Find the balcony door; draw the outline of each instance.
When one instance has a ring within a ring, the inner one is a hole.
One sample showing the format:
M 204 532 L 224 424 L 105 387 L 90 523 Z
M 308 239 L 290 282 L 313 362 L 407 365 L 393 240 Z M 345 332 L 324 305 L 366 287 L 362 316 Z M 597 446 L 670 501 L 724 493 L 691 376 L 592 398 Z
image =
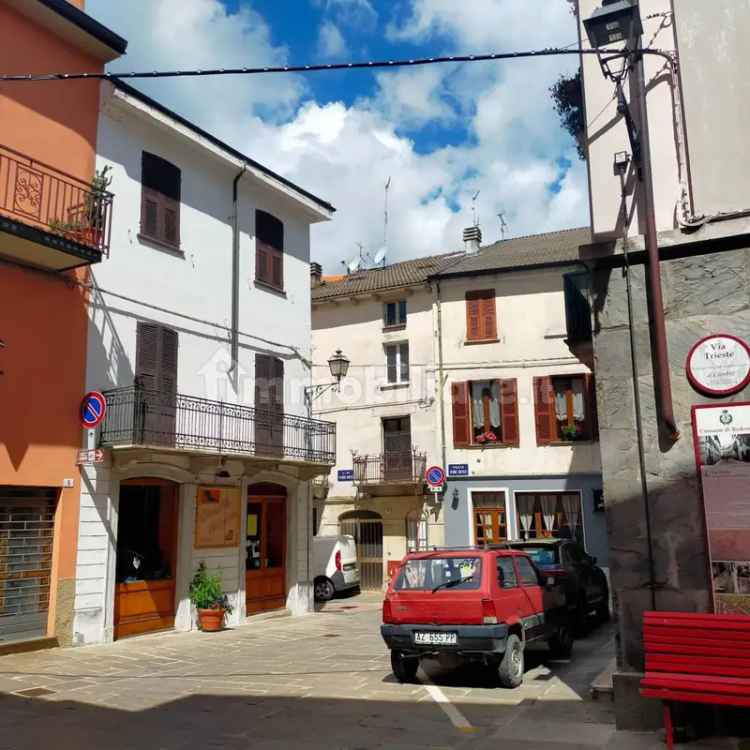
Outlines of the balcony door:
M 287 534 L 286 499 L 286 489 L 282 486 L 266 483 L 249 486 L 248 491 L 246 531 L 246 609 L 248 615 L 285 608 L 286 602 L 286 540 Z
M 263 455 L 278 456 L 284 455 L 284 360 L 261 354 L 255 354 L 255 439 L 256 453 Z
M 412 442 L 409 416 L 396 418 L 383 419 L 383 472 L 385 481 L 408 480 L 412 478 Z
M 178 356 L 178 333 L 170 329 L 156 324 L 138 322 L 137 330 L 135 385 L 136 384 L 134 424 L 136 443 L 147 445 L 174 446 L 177 422 L 177 378 Z

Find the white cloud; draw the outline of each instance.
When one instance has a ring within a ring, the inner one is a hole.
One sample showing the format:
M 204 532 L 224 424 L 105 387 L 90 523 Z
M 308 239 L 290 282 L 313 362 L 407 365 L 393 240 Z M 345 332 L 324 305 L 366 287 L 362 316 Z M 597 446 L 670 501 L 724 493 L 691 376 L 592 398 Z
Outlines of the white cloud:
M 384 184 L 391 177 L 389 239 L 391 261 L 460 248 L 462 230 L 471 220 L 471 195 L 479 189 L 478 209 L 486 241 L 498 238 L 497 212 L 503 211 L 514 235 L 578 226 L 589 221 L 585 167 L 577 158 L 570 138 L 560 130 L 547 90 L 562 70 L 573 70 L 576 61 L 568 58 L 399 70 L 377 74 L 375 93 L 352 104 L 314 102 L 304 78 L 286 75 L 273 77 L 170 80 L 149 84 L 149 92 L 271 168 L 331 202 L 339 209 L 333 222 L 313 228 L 312 254 L 330 273 L 339 271 L 341 259 L 355 255 L 357 241 L 373 252 L 382 245 Z M 289 50 L 274 41 L 266 21 L 245 2 L 241 13 L 229 15 L 219 0 L 132 0 L 127 4 L 88 0 L 88 11 L 130 39 L 130 54 L 124 68 L 179 68 L 286 62 Z M 436 53 L 528 48 L 571 43 L 577 31 L 566 0 L 545 0 L 544 23 L 539 25 L 539 8 L 525 0 L 409 0 L 405 24 L 388 32 L 409 56 L 409 42 L 430 42 Z M 318 0 L 327 9 L 320 30 L 334 23 L 341 29 L 342 13 L 359 13 L 372 20 L 375 11 L 367 0 Z M 425 125 L 430 139 L 440 135 L 439 125 L 455 131 L 450 146 L 429 147 L 429 141 L 412 139 Z M 559 158 L 570 159 L 572 166 L 560 180 Z
M 348 47 L 344 38 L 337 25 L 331 21 L 325 21 L 319 29 L 317 50 L 319 55 L 326 59 L 332 59 L 337 58 L 342 61 L 349 53 Z
M 316 4 L 324 6 L 329 14 L 333 15 L 340 23 L 356 28 L 361 31 L 371 31 L 376 27 L 378 20 L 378 14 L 369 0 L 316 0 Z

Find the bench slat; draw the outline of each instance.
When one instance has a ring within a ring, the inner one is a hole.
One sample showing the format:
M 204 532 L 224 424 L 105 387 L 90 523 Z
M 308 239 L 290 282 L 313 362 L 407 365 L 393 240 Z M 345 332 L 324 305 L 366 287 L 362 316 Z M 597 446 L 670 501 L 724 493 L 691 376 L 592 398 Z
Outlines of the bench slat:
M 709 656 L 731 658 L 738 656 L 738 649 L 730 647 L 700 645 L 700 646 L 673 645 L 661 644 L 658 650 L 650 649 L 646 649 L 647 654 L 655 652 L 665 654 L 676 654 L 700 656 Z
M 646 688 L 657 688 L 674 689 L 714 694 L 723 694 L 750 697 L 750 679 L 746 679 L 734 677 L 706 676 L 691 674 L 667 673 L 657 672 L 659 673 L 646 673 L 640 684 Z
M 747 631 L 750 627 L 750 615 L 727 615 L 700 613 L 668 612 L 644 612 L 644 625 L 650 626 L 654 625 L 659 626 L 686 627 L 691 625 L 714 630 L 732 630 Z
M 706 641 L 715 641 L 719 640 L 736 643 L 750 644 L 750 631 L 722 631 L 718 633 L 709 629 L 701 628 L 679 628 L 646 626 L 644 630 L 644 641 L 667 642 L 675 640 Z
M 641 688 L 641 695 L 650 698 L 654 698 L 665 701 L 701 703 L 715 705 L 747 706 L 750 707 L 750 697 L 744 698 L 744 697 L 721 695 L 707 694 L 668 689 L 645 689 Z
M 662 672 L 667 673 L 679 673 L 705 675 L 732 676 L 750 679 L 750 663 L 739 666 L 732 664 L 730 660 L 724 660 L 714 663 L 703 661 L 699 662 L 688 660 L 670 661 L 655 657 L 646 657 L 646 670 L 650 673 Z

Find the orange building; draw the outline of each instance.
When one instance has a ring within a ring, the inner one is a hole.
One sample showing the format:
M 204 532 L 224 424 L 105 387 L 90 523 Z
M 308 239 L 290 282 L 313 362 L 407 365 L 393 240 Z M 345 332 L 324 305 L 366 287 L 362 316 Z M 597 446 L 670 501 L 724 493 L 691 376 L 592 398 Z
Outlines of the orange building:
M 89 266 L 106 258 L 113 201 L 105 182 L 93 183 L 100 87 L 98 81 L 0 83 L 0 651 L 37 638 L 37 646 L 71 642 L 79 509 L 79 472 L 75 464 L 82 434 L 77 412 L 85 382 L 87 319 L 85 284 Z M 104 65 L 125 52 L 127 42 L 83 12 L 84 0 L 0 0 L 0 69 L 1 73 L 102 72 Z

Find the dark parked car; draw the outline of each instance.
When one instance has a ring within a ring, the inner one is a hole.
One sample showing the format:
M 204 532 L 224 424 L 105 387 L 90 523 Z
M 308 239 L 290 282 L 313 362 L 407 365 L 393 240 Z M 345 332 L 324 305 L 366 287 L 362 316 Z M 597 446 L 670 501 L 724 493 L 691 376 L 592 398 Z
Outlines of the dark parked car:
M 508 545 L 513 548 L 523 550 L 546 577 L 555 579 L 557 585 L 564 590 L 570 615 L 579 635 L 585 633 L 589 623 L 589 617 L 593 612 L 598 622 L 605 622 L 610 618 L 608 582 L 604 571 L 596 565 L 596 558 L 588 555 L 578 541 L 567 539 L 538 539 L 519 542 L 512 542 Z

